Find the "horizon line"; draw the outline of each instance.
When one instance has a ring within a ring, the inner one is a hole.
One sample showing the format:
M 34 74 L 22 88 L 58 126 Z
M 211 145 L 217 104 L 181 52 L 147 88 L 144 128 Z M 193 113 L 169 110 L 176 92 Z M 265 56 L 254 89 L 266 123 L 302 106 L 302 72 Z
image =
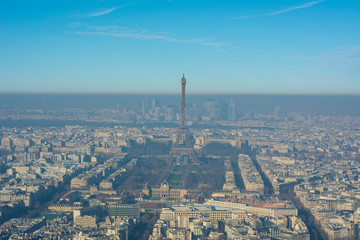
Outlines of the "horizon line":
M 187 92 L 186 96 L 187 95 L 265 95 L 300 96 L 360 96 L 360 93 L 335 93 L 331 92 L 325 93 L 319 92 L 319 93 L 293 92 L 234 92 Z M 167 92 L 169 93 L 161 92 L 53 92 L 0 92 L 0 95 L 181 95 L 181 92 Z

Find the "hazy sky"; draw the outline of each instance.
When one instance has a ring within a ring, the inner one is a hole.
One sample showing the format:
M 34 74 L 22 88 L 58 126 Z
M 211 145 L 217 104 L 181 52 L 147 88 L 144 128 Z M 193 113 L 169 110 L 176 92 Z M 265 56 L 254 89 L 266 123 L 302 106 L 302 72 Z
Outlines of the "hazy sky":
M 175 93 L 180 92 L 180 78 L 184 69 L 188 81 L 187 90 L 192 93 L 287 93 L 360 94 L 360 0 L 273 0 L 269 1 L 261 0 L 159 0 L 153 1 L 121 0 L 42 0 L 0 0 L 0 92 L 32 92 Z

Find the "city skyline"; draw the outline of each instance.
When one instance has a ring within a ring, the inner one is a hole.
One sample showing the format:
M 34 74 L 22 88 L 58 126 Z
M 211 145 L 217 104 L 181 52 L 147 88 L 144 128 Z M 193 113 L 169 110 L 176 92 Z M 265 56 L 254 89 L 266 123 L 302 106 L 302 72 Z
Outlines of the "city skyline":
M 189 94 L 325 94 L 356 95 L 360 94 L 359 68 L 360 36 L 356 23 L 360 20 L 360 3 L 353 1 L 324 0 L 320 1 L 274 1 L 266 4 L 261 1 L 207 1 L 206 3 L 185 1 L 147 1 L 119 2 L 111 1 L 57 1 L 53 2 L 35 1 L 16 1 L 0 3 L 1 28 L 0 41 L 0 76 L 1 80 L 0 87 L 3 93 L 178 93 L 178 79 L 184 69 L 188 79 L 189 87 Z

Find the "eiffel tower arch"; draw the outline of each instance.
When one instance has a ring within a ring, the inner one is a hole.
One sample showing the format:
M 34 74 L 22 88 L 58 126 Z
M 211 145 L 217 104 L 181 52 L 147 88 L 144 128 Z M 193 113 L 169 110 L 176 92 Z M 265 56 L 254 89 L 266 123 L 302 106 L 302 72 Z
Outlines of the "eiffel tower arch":
M 191 160 L 193 164 L 199 164 L 199 163 L 198 159 L 194 150 L 193 144 L 191 140 L 190 131 L 187 125 L 186 124 L 186 107 L 185 92 L 186 80 L 183 73 L 183 76 L 181 80 L 182 89 L 181 96 L 181 108 L 179 125 L 175 140 L 175 141 L 169 154 L 169 158 L 171 161 L 176 157 L 180 155 L 187 155 Z

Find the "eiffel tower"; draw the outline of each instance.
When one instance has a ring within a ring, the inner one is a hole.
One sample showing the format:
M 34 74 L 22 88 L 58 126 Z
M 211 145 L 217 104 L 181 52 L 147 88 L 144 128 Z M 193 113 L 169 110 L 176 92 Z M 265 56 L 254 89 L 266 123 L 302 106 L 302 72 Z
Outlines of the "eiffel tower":
M 193 164 L 199 164 L 199 162 L 193 147 L 193 144 L 191 140 L 189 128 L 187 126 L 185 121 L 186 117 L 186 107 L 185 92 L 186 80 L 183 73 L 183 76 L 181 80 L 182 89 L 181 98 L 181 111 L 179 125 L 178 130 L 175 141 L 169 154 L 169 158 L 171 161 L 175 157 L 181 155 L 186 155 L 192 160 Z

